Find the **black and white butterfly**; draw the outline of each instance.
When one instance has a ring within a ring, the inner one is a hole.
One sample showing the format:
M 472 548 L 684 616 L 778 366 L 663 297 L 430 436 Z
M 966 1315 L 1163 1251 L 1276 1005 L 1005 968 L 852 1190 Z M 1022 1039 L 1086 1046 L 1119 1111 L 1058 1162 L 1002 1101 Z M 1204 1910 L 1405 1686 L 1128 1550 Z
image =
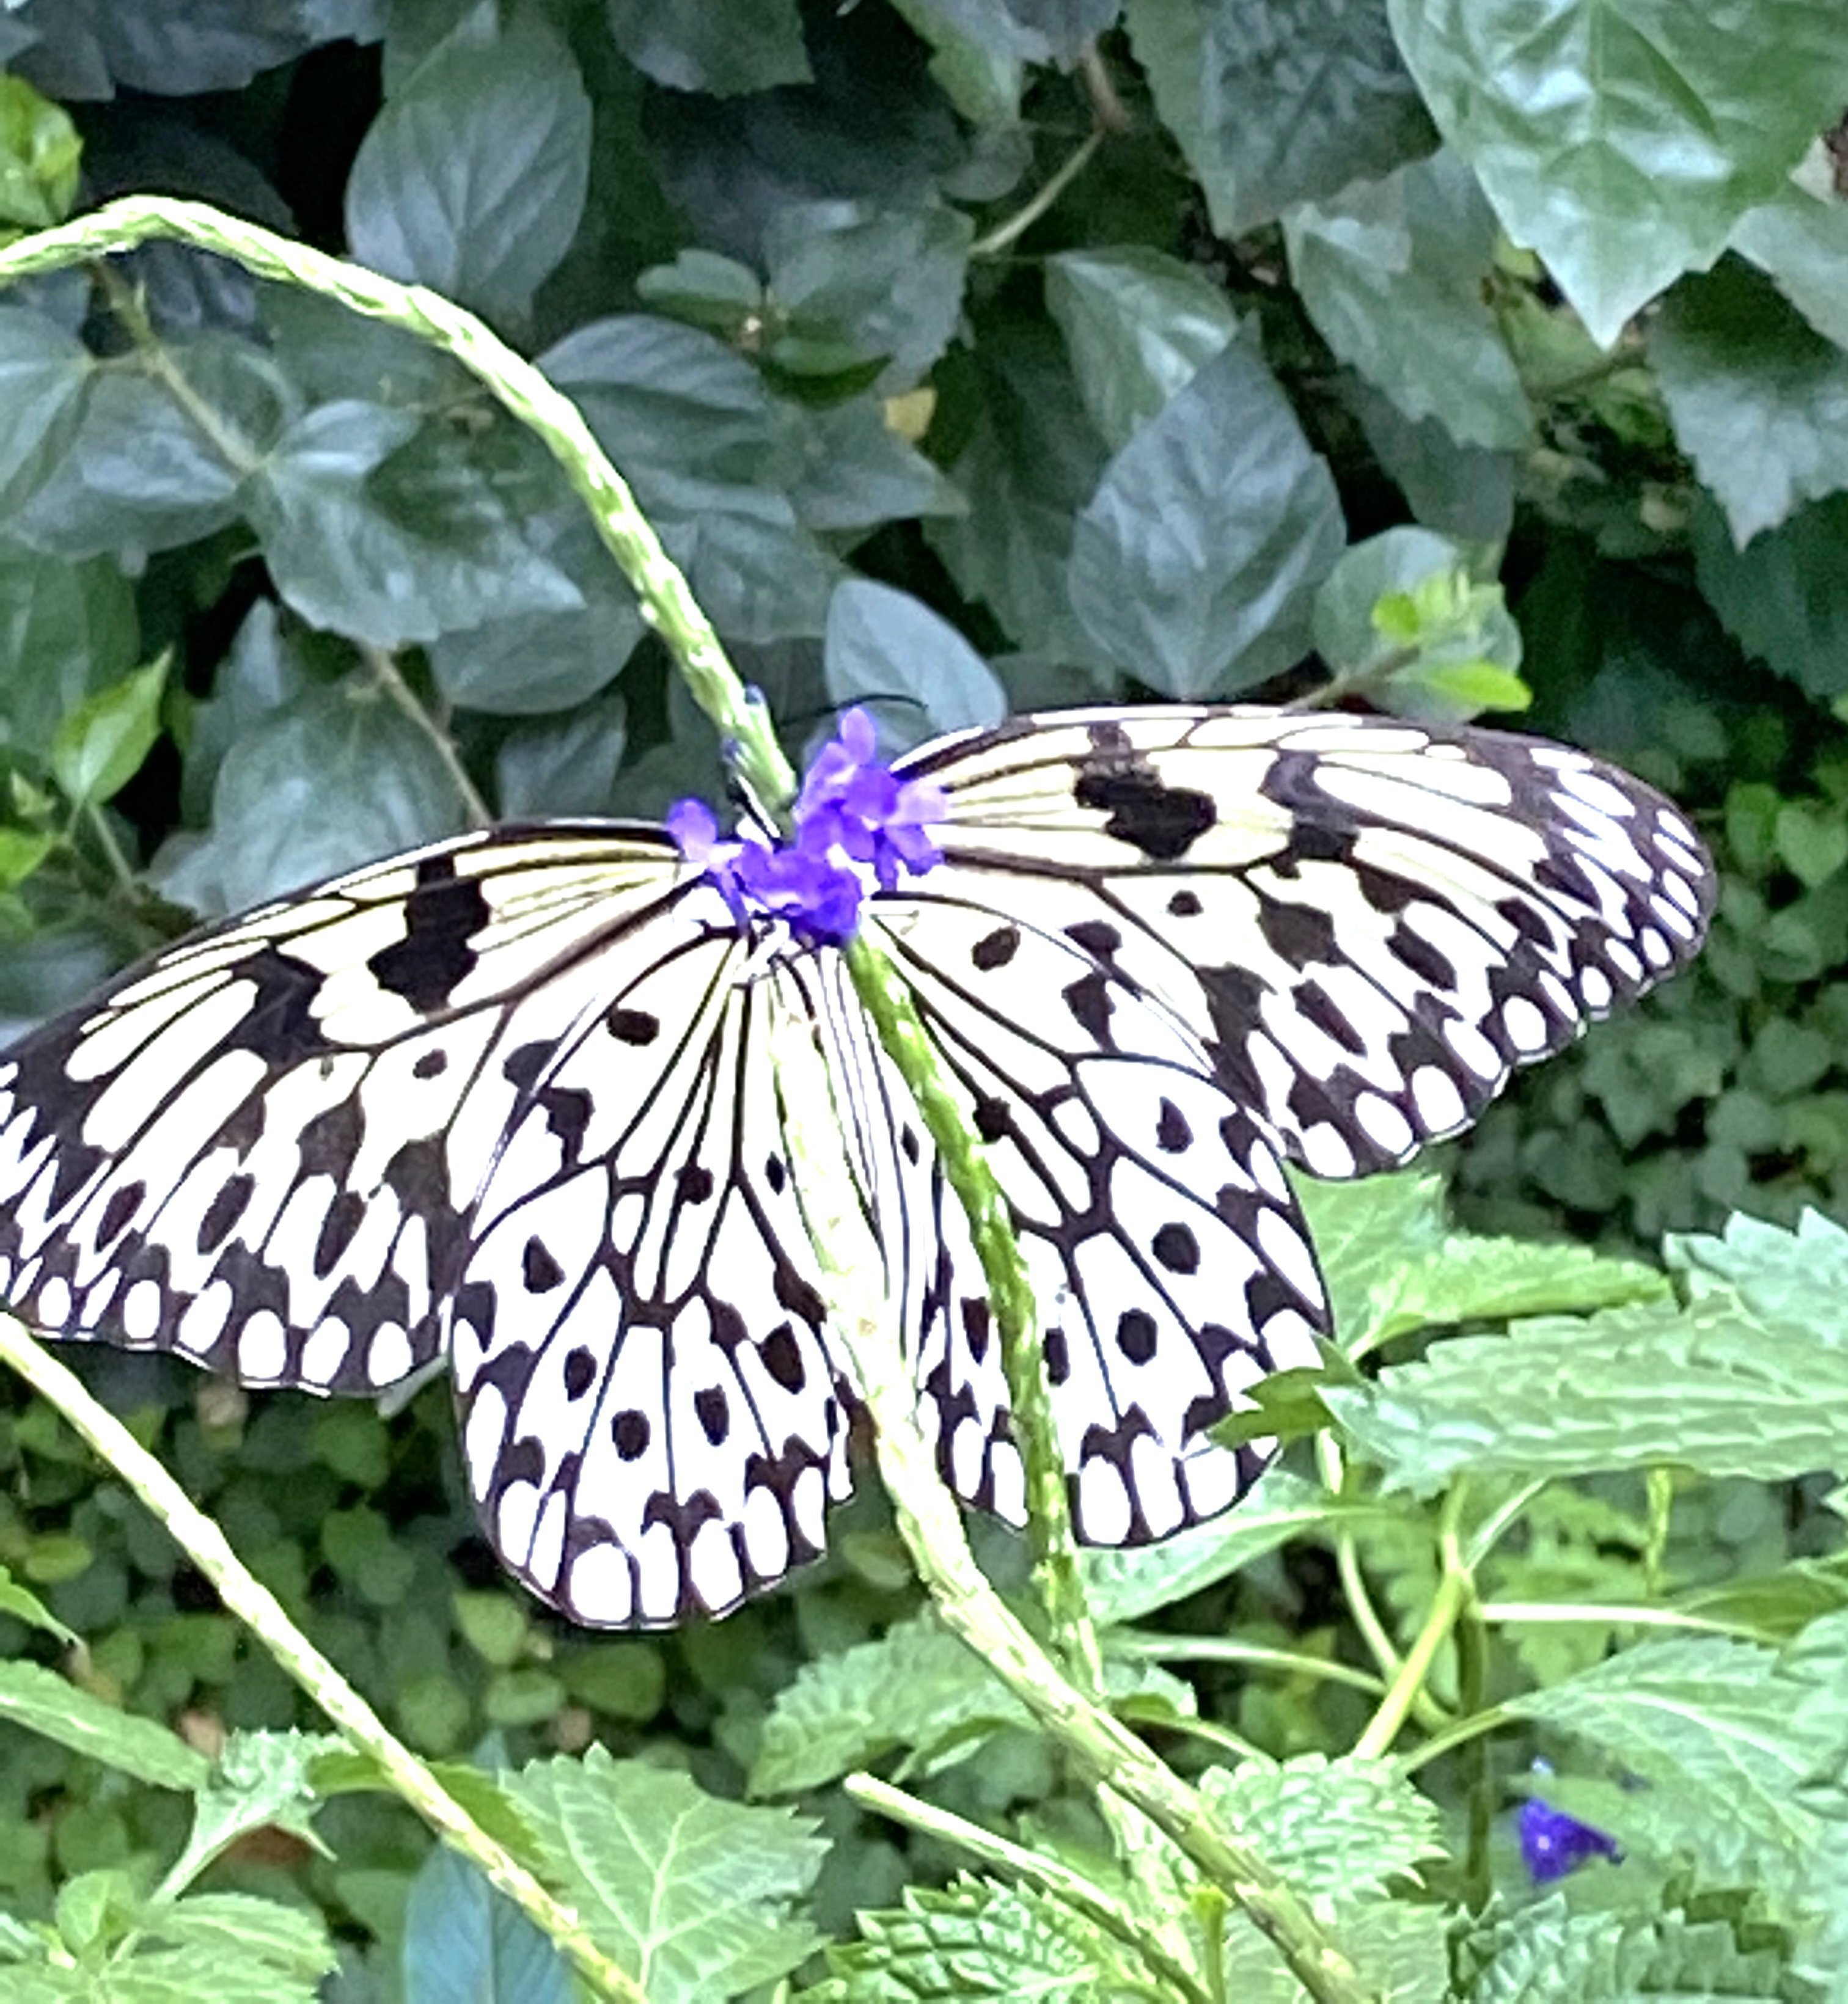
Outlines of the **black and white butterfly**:
M 826 1322 L 787 1152 L 767 1038 L 780 1018 L 813 1026 L 943 1476 L 966 1500 L 1019 1522 L 1023 1482 L 979 1265 L 922 1125 L 858 1005 L 840 951 L 730 897 L 658 827 L 565 822 L 504 828 L 432 844 L 199 932 L 142 964 L 0 1058 L 0 1299 L 47 1332 L 171 1351 L 255 1386 L 377 1393 L 448 1354 L 469 1484 L 491 1543 L 535 1592 L 584 1624 L 640 1626 L 726 1610 L 820 1550 L 826 1503 L 845 1494 L 854 1386 Z M 1711 867 L 1687 821 L 1650 789 L 1570 748 L 1490 732 L 1221 706 L 1050 713 L 927 744 L 892 769 L 942 790 L 935 867 L 866 900 L 860 923 L 899 966 L 1014 1209 L 1036 1296 L 1080 1536 L 1104 1545 L 1157 1540 L 1237 1501 L 1264 1460 L 1206 1436 L 1266 1373 L 1313 1361 L 1327 1305 L 1284 1163 L 1335 1178 L 1383 1169 L 1471 1122 L 1516 1065 L 1544 1056 L 1695 952 L 1712 902 Z

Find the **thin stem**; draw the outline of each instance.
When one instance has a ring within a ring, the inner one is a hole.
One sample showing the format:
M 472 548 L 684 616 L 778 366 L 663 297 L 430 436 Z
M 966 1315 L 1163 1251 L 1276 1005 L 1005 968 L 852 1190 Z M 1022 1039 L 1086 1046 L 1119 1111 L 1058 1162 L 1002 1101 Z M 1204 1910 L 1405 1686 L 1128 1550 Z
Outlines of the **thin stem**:
M 840 1334 L 871 1417 L 880 1471 L 908 1550 L 944 1624 L 967 1643 L 1097 1785 L 1114 1791 L 1144 1813 L 1244 1911 L 1318 2004 L 1377 2004 L 1377 1995 L 1304 1902 L 1271 1866 L 1222 1824 L 1209 1804 L 1064 1673 L 1001 1599 L 973 1561 L 956 1501 L 938 1477 L 935 1446 L 924 1431 L 904 1361 L 888 1337 L 881 1261 L 830 1108 L 826 1069 L 808 1025 L 788 1018 L 775 1025 L 771 1039 L 787 1143 L 832 1323 Z
M 261 456 L 195 387 L 181 370 L 149 318 L 139 293 L 104 260 L 97 260 L 90 266 L 112 313 L 127 335 L 145 371 L 159 381 L 230 471 L 240 479 L 248 477 L 261 464 Z
M 1117 91 L 1113 77 L 1093 37 L 1085 40 L 1078 59 L 1078 72 L 1085 89 L 1099 131 L 1116 135 L 1126 135 L 1133 130 L 1134 122 Z
M 1012 245 L 1056 204 L 1061 194 L 1083 170 L 1101 146 L 1107 134 L 1101 123 L 1087 135 L 1034 194 L 1018 211 L 976 240 L 970 247 L 971 258 L 987 258 L 998 256 Z
M 1536 1498 L 1549 1485 L 1545 1478 L 1529 1481 L 1482 1519 L 1470 1536 L 1466 1549 L 1467 1561 L 1472 1571 L 1479 1568 L 1499 1541 Z
M 1386 1694 L 1355 1746 L 1355 1754 L 1376 1757 L 1387 1753 L 1423 1687 L 1436 1656 L 1474 1593 L 1473 1575 L 1461 1558 L 1457 1530 L 1466 1486 L 1461 1480 L 1454 1484 L 1445 1501 L 1439 1531 L 1443 1569 L 1426 1618 Z
M 1199 1739 L 1244 1761 L 1255 1761 L 1269 1766 L 1275 1757 L 1255 1742 L 1220 1722 L 1196 1717 L 1175 1715 L 1164 1718 L 1159 1722 L 1160 1729 L 1182 1736 Z
M 1462 1787 L 1468 1809 L 1464 1880 L 1466 1902 L 1473 1913 L 1485 1907 L 1492 1889 L 1489 1852 L 1493 1810 L 1485 1740 L 1480 1736 L 1461 1743 Z M 1488 1634 L 1472 1594 L 1467 1601 L 1454 1629 L 1458 1712 L 1466 1718 L 1481 1711 L 1487 1681 Z
M 1134 1953 L 1159 1981 L 1193 2004 L 1213 2004 L 1211 1993 L 1169 1948 L 1128 1906 L 1110 1897 L 1103 1888 L 1056 1859 L 1026 1848 L 865 1773 L 849 1775 L 843 1785 L 850 1799 L 898 1824 L 962 1851 L 993 1869 L 1008 1873 L 1062 1901 L 1098 1924 Z
M 118 888 L 132 895 L 137 892 L 135 874 L 110 825 L 101 804 L 92 800 L 86 804 L 84 813 L 110 866 Z
M 1458 1718 L 1411 1752 L 1397 1757 L 1395 1764 L 1400 1774 L 1408 1776 L 1430 1762 L 1512 1722 L 1512 1715 L 1498 1706 L 1468 1717 Z
M 1616 1603 L 1573 1603 L 1500 1600 L 1479 1603 L 1477 1611 L 1484 1621 L 1492 1625 L 1519 1623 L 1569 1624 L 1592 1624 L 1657 1627 L 1724 1635 L 1777 1647 L 1787 1638 L 1749 1624 L 1723 1621 L 1669 1608 Z
M 1117 1633 L 1110 1639 L 1112 1656 L 1152 1660 L 1221 1662 L 1282 1670 L 1292 1674 L 1343 1684 L 1379 1697 L 1387 1689 L 1385 1681 L 1376 1675 L 1347 1664 L 1299 1652 L 1219 1637 Z
M 405 680 L 392 651 L 373 643 L 360 643 L 359 650 L 380 690 L 430 742 L 458 795 L 473 825 L 483 828 L 494 822 L 493 813 L 470 777 L 450 736 L 424 707 Z
M 0 1314 L 0 1358 L 59 1413 L 137 1495 L 209 1579 L 226 1607 L 257 1635 L 269 1653 L 356 1747 L 371 1757 L 394 1789 L 447 1843 L 472 1860 L 492 1883 L 545 1931 L 599 1995 L 629 2004 L 647 2004 L 640 1985 L 592 1943 L 577 1918 L 474 1820 L 421 1761 L 394 1736 L 365 1701 L 295 1627 L 276 1599 L 243 1566 L 216 1522 L 196 1507 L 163 1465 L 13 1318 Z

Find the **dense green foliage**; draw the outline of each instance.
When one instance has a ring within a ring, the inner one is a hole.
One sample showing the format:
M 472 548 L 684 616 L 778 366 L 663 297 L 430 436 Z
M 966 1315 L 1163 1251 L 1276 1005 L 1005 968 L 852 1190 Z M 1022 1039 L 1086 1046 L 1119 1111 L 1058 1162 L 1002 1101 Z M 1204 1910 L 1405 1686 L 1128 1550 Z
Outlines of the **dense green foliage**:
M 1848 102 L 1840 0 L 1557 0 L 1544 35 L 1517 0 L 5 0 L 0 23 L 0 230 L 32 231 L 129 189 L 198 196 L 458 300 L 577 400 L 794 749 L 857 699 L 903 740 L 1029 706 L 1116 695 L 1341 697 L 1429 717 L 1513 709 L 1674 790 L 1726 867 L 1713 941 L 1694 973 L 1524 1082 L 1455 1155 L 1456 1208 L 1420 1177 L 1306 1193 L 1352 1368 L 1278 1393 L 1289 1458 L 1233 1516 L 1152 1553 L 1086 1560 L 1112 1700 L 1295 1886 L 1392 1999 L 1848 1998 L 1848 1570 L 1826 1478 L 1847 1464 L 1848 1051 L 1848 215 L 1827 136 Z M 168 243 L 16 287 L 0 307 L 0 1019 L 23 1026 L 182 925 L 490 815 L 645 813 L 719 783 L 718 748 L 555 464 L 451 362 L 325 300 Z M 1302 1994 L 1257 1932 L 1164 1839 L 1106 1820 L 1059 1751 L 924 1606 L 869 1467 L 814 1575 L 718 1626 L 639 1639 L 573 1632 L 520 1596 L 472 1533 L 440 1386 L 400 1413 L 240 1392 L 149 1359 L 93 1355 L 84 1375 L 160 1452 L 306 1631 L 661 2002 L 791 1991 L 828 2004 L 948 1997 L 1291 2000 Z M 0 1985 L 5 2000 L 566 1999 L 556 1951 L 386 1794 L 48 1407 L 0 1391 Z M 1539 1754 L 1550 1799 L 1620 1839 L 1624 1859 L 1534 1890 L 1511 1834 Z M 1015 1541 L 977 1529 L 994 1575 L 1028 1601 Z M 910 1805 L 840 1786 L 871 1766 L 916 1792 Z

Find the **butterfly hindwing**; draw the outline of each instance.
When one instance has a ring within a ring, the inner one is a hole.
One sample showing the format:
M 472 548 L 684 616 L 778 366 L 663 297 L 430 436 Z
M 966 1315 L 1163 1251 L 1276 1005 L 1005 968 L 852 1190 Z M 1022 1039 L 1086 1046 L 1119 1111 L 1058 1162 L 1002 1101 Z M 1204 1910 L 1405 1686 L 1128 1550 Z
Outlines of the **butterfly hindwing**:
M 1712 873 L 1692 829 L 1669 803 L 1631 777 L 1570 748 L 1493 731 L 1444 732 L 1393 720 L 1233 708 L 1086 712 L 1026 720 L 926 748 L 899 767 L 945 789 L 949 818 L 937 834 L 946 863 L 920 882 L 920 898 L 973 902 L 1058 927 L 1092 954 L 1103 976 L 1123 976 L 1171 1007 L 1196 1039 L 1215 1074 L 1313 1173 L 1338 1178 L 1392 1166 L 1475 1119 L 1515 1066 L 1541 1056 L 1692 955 L 1713 900 Z

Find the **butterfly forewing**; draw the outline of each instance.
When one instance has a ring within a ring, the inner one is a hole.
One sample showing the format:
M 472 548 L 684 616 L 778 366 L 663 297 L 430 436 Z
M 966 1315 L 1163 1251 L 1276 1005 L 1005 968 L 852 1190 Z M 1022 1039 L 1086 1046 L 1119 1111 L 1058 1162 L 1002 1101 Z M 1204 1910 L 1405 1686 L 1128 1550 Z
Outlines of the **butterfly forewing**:
M 1474 1119 L 1515 1065 L 1544 1056 L 1693 954 L 1713 900 L 1711 869 L 1683 817 L 1645 785 L 1568 748 L 1490 731 L 1443 734 L 1389 720 L 1233 709 L 1110 711 L 1028 720 L 926 748 L 901 769 L 942 785 L 950 812 L 939 838 L 946 862 L 919 887 L 927 898 L 970 901 L 1059 927 L 1093 956 L 1106 981 L 1127 983 L 1174 1011 L 1222 1082 L 1278 1135 L 1292 1158 L 1320 1175 L 1349 1176 L 1395 1165 Z

